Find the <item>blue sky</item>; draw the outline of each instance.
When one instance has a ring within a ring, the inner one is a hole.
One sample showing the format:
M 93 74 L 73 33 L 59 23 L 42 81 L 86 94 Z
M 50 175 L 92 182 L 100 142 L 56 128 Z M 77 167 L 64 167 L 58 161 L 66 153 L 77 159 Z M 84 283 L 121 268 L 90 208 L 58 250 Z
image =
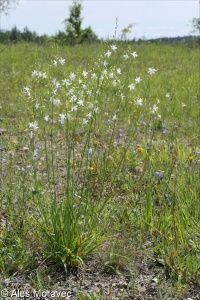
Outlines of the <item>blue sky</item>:
M 144 1 L 140 0 L 137 1 L 133 0 L 125 1 L 127 0 L 84 0 L 82 15 L 84 18 L 82 26 L 84 28 L 90 25 L 94 31 L 98 36 L 103 38 L 112 37 L 115 31 L 116 18 L 118 18 L 117 38 L 119 37 L 122 29 L 126 27 L 130 23 L 134 24 L 132 31 L 128 38 L 139 38 L 143 37 L 150 38 L 181 36 L 191 34 L 192 28 L 190 24 L 191 19 L 195 17 L 199 17 L 199 0 L 153 0 L 155 1 L 148 0 Z M 9 16 L 1 15 L 0 24 L 1 29 L 11 29 L 15 24 L 21 31 L 26 25 L 30 30 L 34 30 L 39 34 L 45 34 L 52 35 L 60 30 L 64 30 L 63 20 L 67 18 L 69 14 L 69 7 L 73 1 L 65 0 L 20 0 L 15 9 L 11 11 Z

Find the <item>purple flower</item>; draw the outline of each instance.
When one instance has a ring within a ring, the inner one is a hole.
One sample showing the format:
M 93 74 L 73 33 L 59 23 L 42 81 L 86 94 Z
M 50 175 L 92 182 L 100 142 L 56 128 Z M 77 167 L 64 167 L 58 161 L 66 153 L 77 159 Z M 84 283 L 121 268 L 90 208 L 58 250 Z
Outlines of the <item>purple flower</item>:
M 1 144 L 0 146 L 0 150 L 3 150 L 3 146 Z
M 162 178 L 163 178 L 165 172 L 163 171 L 156 171 L 155 174 L 157 177 Z
M 29 148 L 26 146 L 25 145 L 22 149 L 23 152 L 25 152 L 29 151 Z
M 6 132 L 6 129 L 4 128 L 0 128 L 0 134 L 2 134 Z
M 33 167 L 31 165 L 27 165 L 26 168 L 28 170 L 29 170 Z
M 111 120 L 109 119 L 105 122 L 108 124 L 110 124 Z
M 23 168 L 21 168 L 21 172 L 24 173 L 25 171 L 25 169 Z
M 43 161 L 45 160 L 45 157 L 41 157 L 40 160 Z
M 40 148 L 41 147 L 41 143 L 39 142 L 37 142 L 36 145 L 36 147 Z
M 167 129 L 163 129 L 162 132 L 163 134 L 167 133 Z
M 56 123 L 57 122 L 53 119 L 51 119 L 50 122 L 52 125 Z
M 119 140 L 122 136 L 122 134 L 119 133 L 117 137 Z

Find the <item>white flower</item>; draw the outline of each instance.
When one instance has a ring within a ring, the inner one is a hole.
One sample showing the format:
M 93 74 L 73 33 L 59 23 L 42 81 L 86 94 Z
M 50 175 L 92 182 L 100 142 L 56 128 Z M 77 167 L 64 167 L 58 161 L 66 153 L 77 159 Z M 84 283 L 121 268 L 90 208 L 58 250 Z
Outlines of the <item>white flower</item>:
M 92 154 L 93 153 L 93 149 L 91 148 L 89 148 L 88 151 L 89 154 Z
M 119 68 L 116 69 L 117 74 L 121 74 L 121 69 Z
M 36 102 L 35 107 L 37 110 L 40 106 L 40 104 L 38 103 L 37 104 Z
M 57 61 L 62 65 L 66 64 L 65 63 L 65 59 L 61 58 Z
M 94 105 L 93 104 L 91 101 L 88 106 L 89 106 L 90 109 L 92 109 Z
M 142 98 L 138 98 L 135 102 L 136 105 L 141 106 L 143 105 L 143 99 Z
M 59 122 L 63 125 L 66 118 L 66 115 L 64 114 L 59 114 Z
M 135 80 L 136 84 L 137 83 L 141 82 L 142 79 L 140 77 L 136 77 Z
M 71 111 L 77 111 L 78 107 L 77 104 L 75 107 L 74 105 L 71 109 Z
M 158 105 L 157 107 L 154 103 L 152 110 L 152 113 L 155 113 L 158 109 Z
M 117 85 L 117 81 L 115 80 L 112 81 L 112 86 L 116 86 Z
M 138 57 L 138 54 L 136 52 L 132 52 L 131 54 L 134 58 Z
M 183 108 L 187 106 L 186 105 L 185 103 L 181 103 L 181 104 Z
M 97 107 L 95 107 L 94 110 L 95 113 L 98 113 L 99 112 L 99 108 Z
M 105 55 L 105 56 L 110 57 L 111 56 L 111 52 L 112 51 L 108 50 Z
M 87 90 L 86 93 L 87 95 L 91 95 L 92 93 L 92 91 L 91 90 Z
M 117 48 L 117 46 L 113 44 L 113 45 L 110 46 L 113 51 L 115 51 Z
M 87 77 L 88 73 L 87 71 L 83 70 L 82 75 L 85 77 Z
M 170 94 L 168 92 L 165 96 L 168 98 L 170 98 Z
M 133 90 L 135 87 L 135 85 L 133 84 L 131 84 L 127 87 L 131 90 Z
M 47 115 L 45 115 L 44 118 L 45 121 L 48 121 L 49 120 L 49 116 Z
M 113 121 L 117 119 L 116 113 L 112 118 Z
M 81 99 L 78 99 L 80 100 L 76 103 L 80 106 L 84 106 L 84 101 Z
M 30 88 L 26 86 L 25 85 L 24 89 L 26 92 L 29 98 L 31 96 L 30 92 Z
M 110 72 L 109 77 L 110 78 L 114 78 L 114 76 L 113 72 Z
M 73 103 L 74 102 L 78 99 L 77 98 L 75 95 L 72 95 L 69 102 Z
M 70 80 L 74 80 L 76 76 L 73 72 L 71 72 L 69 78 L 70 76 Z
M 71 118 L 71 114 L 67 113 L 66 117 L 69 121 Z
M 127 53 L 124 55 L 123 56 L 126 60 L 130 57 L 129 56 Z
M 92 73 L 91 77 L 92 79 L 96 79 L 97 77 L 98 76 L 94 73 Z
M 148 68 L 148 73 L 151 75 L 155 74 L 156 71 L 158 71 L 154 68 Z
M 89 112 L 86 116 L 88 117 L 86 118 L 91 118 L 92 116 L 92 112 Z
M 106 67 L 108 63 L 107 64 L 107 60 L 106 62 L 105 59 L 103 63 L 104 67 Z
M 84 90 L 88 88 L 87 87 L 84 83 L 82 86 L 82 87 Z
M 30 138 L 33 138 L 34 134 L 32 131 L 29 133 Z
M 71 84 L 68 79 L 64 78 L 66 79 L 62 80 L 62 83 L 67 86 Z
M 43 79 L 47 78 L 46 72 L 45 71 L 42 75 L 42 78 L 45 78 Z
M 122 100 L 125 98 L 125 97 L 122 93 L 120 96 Z
M 83 117 L 82 124 L 84 125 L 88 123 L 88 120 L 84 118 Z
M 31 76 L 33 77 L 38 75 L 38 71 L 34 70 L 34 72 L 33 70 Z
M 31 129 L 35 130 L 39 128 L 38 126 L 38 122 L 36 121 L 32 122 L 30 122 L 28 123 L 30 128 L 33 128 Z
M 57 106 L 61 105 L 61 103 L 59 99 L 53 99 L 53 104 Z
M 59 63 L 55 60 L 54 59 L 53 63 L 55 66 Z

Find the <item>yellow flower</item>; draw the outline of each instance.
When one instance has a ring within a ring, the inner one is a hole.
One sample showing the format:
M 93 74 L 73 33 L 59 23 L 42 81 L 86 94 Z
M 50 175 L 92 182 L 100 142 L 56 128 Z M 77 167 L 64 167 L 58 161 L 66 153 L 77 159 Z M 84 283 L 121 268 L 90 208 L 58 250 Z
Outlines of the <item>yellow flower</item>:
M 94 171 L 94 167 L 88 167 L 88 170 L 92 171 L 93 169 Z
M 192 161 L 195 157 L 196 156 L 193 155 L 189 156 L 189 160 Z
M 16 146 L 18 142 L 16 141 L 18 140 L 12 140 L 12 144 L 15 146 Z
M 141 154 L 142 153 L 144 152 L 144 148 L 138 145 L 138 150 Z

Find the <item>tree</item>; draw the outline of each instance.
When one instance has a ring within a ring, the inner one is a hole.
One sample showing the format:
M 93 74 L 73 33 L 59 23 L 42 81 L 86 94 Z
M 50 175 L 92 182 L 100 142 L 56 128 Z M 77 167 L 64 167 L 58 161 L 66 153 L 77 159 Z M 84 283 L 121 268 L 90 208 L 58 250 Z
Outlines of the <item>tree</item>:
M 10 9 L 14 7 L 12 6 L 16 3 L 18 3 L 18 0 L 0 0 L 0 15 L 1 13 L 6 14 L 8 14 Z
M 83 18 L 81 18 L 82 2 L 78 0 L 74 0 L 72 5 L 70 8 L 70 14 L 69 18 L 65 19 L 64 22 L 66 25 L 66 30 L 67 34 L 71 41 L 71 45 L 73 45 L 80 39 L 81 31 L 81 26 Z
M 96 38 L 96 36 L 95 34 L 92 30 L 90 26 L 87 28 L 83 30 L 81 27 L 83 18 L 81 17 L 82 5 L 82 1 L 80 0 L 73 0 L 73 3 L 71 7 L 70 8 L 70 14 L 69 18 L 65 19 L 64 21 L 66 28 L 67 38 L 70 39 L 70 44 L 73 45 L 77 43 L 82 43 L 87 40 L 91 39 Z
M 196 32 L 197 31 L 199 35 L 200 33 L 200 18 L 193 18 L 192 21 L 192 25 L 194 29 L 193 32 Z

